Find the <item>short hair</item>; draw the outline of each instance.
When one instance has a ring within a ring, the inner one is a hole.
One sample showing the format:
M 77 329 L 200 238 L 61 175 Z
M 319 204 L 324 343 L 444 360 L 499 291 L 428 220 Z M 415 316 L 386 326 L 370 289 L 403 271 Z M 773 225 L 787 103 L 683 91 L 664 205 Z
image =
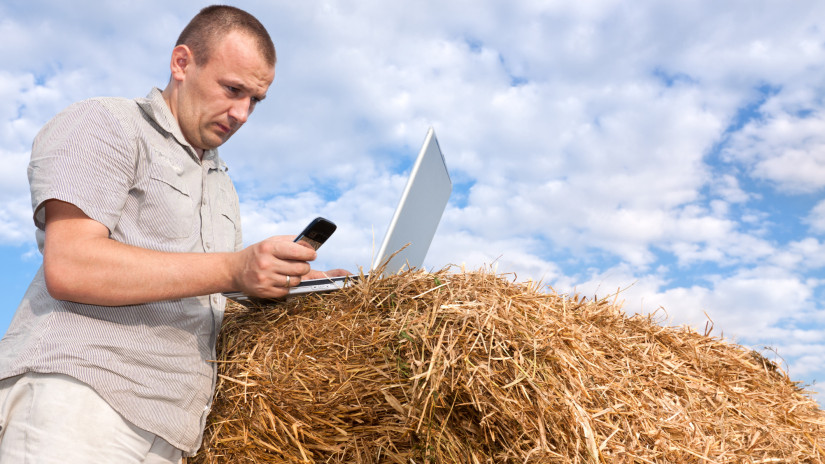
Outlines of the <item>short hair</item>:
M 207 63 L 211 56 L 212 51 L 217 41 L 234 31 L 240 31 L 251 35 L 257 42 L 259 52 L 269 65 L 275 66 L 276 54 L 273 42 L 264 26 L 252 15 L 245 11 L 235 7 L 226 5 L 213 5 L 204 8 L 193 18 L 180 34 L 176 46 L 185 45 L 192 51 L 196 65 L 203 65 Z

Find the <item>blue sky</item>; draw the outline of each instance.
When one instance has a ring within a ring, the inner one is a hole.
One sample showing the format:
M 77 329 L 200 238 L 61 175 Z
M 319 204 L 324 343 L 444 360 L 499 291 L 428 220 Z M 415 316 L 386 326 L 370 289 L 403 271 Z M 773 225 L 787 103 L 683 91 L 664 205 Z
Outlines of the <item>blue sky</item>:
M 628 314 L 659 312 L 669 325 L 689 325 L 702 332 L 711 319 L 715 333 L 777 359 L 793 378 L 818 390 L 825 377 L 825 20 L 825 3 L 809 0 L 788 3 L 756 0 L 671 2 L 649 1 L 359 1 L 252 1 L 235 3 L 257 15 L 271 31 L 279 56 L 275 84 L 248 124 L 220 150 L 240 191 L 246 244 L 277 234 L 294 234 L 318 214 L 334 220 L 340 227 L 319 256 L 318 268 L 368 266 L 374 243 L 380 242 L 410 167 L 429 126 L 435 127 L 456 187 L 427 259 L 427 267 L 491 268 L 521 280 L 540 280 L 560 292 L 603 297 L 617 292 Z M 25 169 L 33 136 L 50 117 L 73 101 L 95 96 L 141 97 L 167 81 L 169 52 L 181 28 L 206 2 L 117 2 L 14 0 L 0 3 L 0 244 L 0 332 L 4 331 L 41 258 L 35 248 Z

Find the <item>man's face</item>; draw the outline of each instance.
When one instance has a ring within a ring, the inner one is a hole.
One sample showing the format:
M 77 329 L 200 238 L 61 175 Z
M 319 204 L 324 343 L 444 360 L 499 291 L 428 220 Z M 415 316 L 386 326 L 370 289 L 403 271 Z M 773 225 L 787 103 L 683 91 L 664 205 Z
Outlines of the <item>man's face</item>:
M 200 65 L 189 63 L 181 80 L 177 104 L 173 110 L 184 136 L 193 147 L 203 150 L 216 148 L 224 143 L 245 123 L 259 101 L 264 99 L 267 91 L 274 78 L 274 67 L 269 65 L 258 51 L 254 38 L 240 32 L 231 32 L 217 42 L 208 62 Z

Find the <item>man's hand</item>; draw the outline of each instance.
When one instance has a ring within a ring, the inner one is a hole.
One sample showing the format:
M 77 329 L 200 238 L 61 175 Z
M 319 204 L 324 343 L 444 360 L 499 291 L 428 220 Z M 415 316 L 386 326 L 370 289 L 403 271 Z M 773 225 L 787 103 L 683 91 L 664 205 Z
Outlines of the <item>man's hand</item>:
M 250 246 L 237 254 L 237 270 L 233 273 L 235 277 L 234 282 L 236 289 L 248 295 L 263 298 L 277 298 L 287 295 L 289 287 L 293 287 L 300 284 L 301 278 L 312 271 L 308 262 L 315 259 L 316 253 L 312 248 L 292 241 L 294 237 L 286 236 L 279 236 L 270 238 Z

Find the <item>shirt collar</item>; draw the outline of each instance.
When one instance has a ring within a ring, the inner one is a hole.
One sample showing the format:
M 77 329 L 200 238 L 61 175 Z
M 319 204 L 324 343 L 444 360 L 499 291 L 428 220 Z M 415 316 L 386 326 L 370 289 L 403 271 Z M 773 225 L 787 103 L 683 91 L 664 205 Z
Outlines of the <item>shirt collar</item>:
M 188 143 L 183 135 L 179 125 L 164 98 L 160 89 L 155 86 L 144 99 L 138 99 L 137 102 L 141 108 L 157 125 L 161 129 L 174 137 L 179 144 L 186 148 L 194 159 L 199 161 L 196 150 Z M 211 164 L 211 168 L 220 169 L 225 171 L 228 169 L 225 163 L 219 158 L 217 149 L 205 150 L 202 162 Z

